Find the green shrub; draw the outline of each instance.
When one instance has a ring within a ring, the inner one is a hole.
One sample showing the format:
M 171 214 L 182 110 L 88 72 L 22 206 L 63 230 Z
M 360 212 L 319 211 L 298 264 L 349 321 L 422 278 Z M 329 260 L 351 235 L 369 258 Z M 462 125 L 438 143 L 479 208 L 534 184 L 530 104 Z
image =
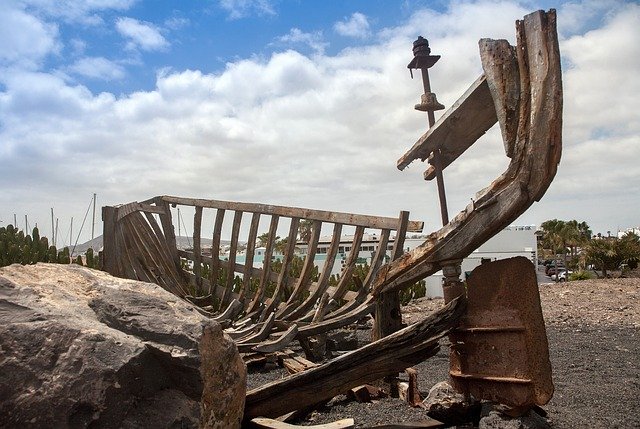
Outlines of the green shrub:
M 570 281 L 581 280 L 586 280 L 591 279 L 593 278 L 593 274 L 591 272 L 587 271 L 576 271 L 569 275 L 569 279 Z

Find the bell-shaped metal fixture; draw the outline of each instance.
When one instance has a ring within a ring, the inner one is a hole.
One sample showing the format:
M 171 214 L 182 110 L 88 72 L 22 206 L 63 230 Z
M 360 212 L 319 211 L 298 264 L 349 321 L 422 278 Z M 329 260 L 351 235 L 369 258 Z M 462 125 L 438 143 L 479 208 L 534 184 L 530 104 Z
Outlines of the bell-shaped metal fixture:
M 430 92 L 421 95 L 421 102 L 415 105 L 415 109 L 421 111 L 431 112 L 444 109 L 445 107 L 437 101 L 436 94 Z

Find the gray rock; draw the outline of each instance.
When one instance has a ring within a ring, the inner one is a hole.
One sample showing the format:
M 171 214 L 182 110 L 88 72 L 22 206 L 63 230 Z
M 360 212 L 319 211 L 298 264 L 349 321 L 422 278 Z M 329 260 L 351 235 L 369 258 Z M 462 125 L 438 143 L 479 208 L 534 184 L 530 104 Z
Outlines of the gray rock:
M 327 350 L 332 351 L 341 351 L 354 350 L 358 348 L 358 339 L 355 331 L 342 329 L 334 332 L 329 332 L 327 336 Z
M 198 427 L 200 402 L 203 386 L 200 370 L 199 344 L 204 326 L 211 323 L 188 303 L 152 284 L 116 278 L 106 273 L 73 265 L 38 264 L 30 266 L 14 265 L 0 269 L 0 406 L 0 422 L 9 427 L 115 427 L 138 428 Z
M 201 404 L 200 425 L 201 429 L 240 429 L 242 421 L 246 394 L 246 367 L 238 352 L 236 345 L 224 334 L 220 325 L 216 323 L 205 326 L 200 346 L 202 361 L 201 371 L 204 382 L 204 387 Z
M 453 388 L 448 382 L 444 381 L 435 385 L 431 388 L 427 397 L 423 402 L 423 407 L 427 410 L 427 415 L 448 425 L 460 425 L 471 422 L 476 422 L 480 419 L 481 406 L 480 402 L 471 397 L 468 402 L 463 395 L 458 393 Z

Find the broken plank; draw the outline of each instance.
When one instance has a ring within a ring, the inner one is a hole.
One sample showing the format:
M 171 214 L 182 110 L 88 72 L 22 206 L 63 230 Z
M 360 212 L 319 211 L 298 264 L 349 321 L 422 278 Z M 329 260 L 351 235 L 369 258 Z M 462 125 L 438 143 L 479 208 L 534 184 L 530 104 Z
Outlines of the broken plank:
M 397 162 L 398 169 L 403 170 L 413 161 L 417 159 L 426 160 L 434 150 L 441 149 L 441 164 L 443 169 L 453 162 L 492 126 L 497 122 L 497 117 L 490 91 L 484 73 L 469 88 L 410 149 Z M 430 180 L 436 175 L 429 169 L 425 179 Z
M 298 428 L 323 429 L 349 429 L 354 427 L 354 420 L 350 418 L 341 420 L 335 422 L 318 425 L 306 426 L 299 426 L 267 418 L 259 417 L 251 420 L 250 425 L 251 428 L 260 429 L 294 429 Z

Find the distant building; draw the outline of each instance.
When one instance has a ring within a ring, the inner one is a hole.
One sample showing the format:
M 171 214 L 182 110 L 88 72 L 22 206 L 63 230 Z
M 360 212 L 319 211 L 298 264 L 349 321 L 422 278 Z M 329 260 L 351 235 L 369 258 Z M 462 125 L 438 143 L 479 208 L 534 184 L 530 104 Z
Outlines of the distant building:
M 463 279 L 467 275 L 484 260 L 492 261 L 519 256 L 527 257 L 533 264 L 537 264 L 536 226 L 531 225 L 526 226 L 509 226 L 501 231 L 477 249 L 462 262 Z M 365 234 L 359 249 L 358 259 L 360 263 L 370 263 L 377 250 L 379 236 L 371 234 Z M 331 274 L 339 274 L 351 248 L 353 236 L 346 235 L 341 237 L 341 241 Z M 428 297 L 442 297 L 442 272 L 438 272 L 426 279 Z M 319 242 L 314 264 L 321 268 L 324 263 L 332 237 L 322 237 Z M 419 234 L 409 234 L 405 240 L 404 247 L 405 252 L 414 249 L 423 243 L 427 235 Z M 395 237 L 391 237 L 387 246 L 387 260 L 390 259 Z M 302 255 L 306 253 L 306 243 L 297 243 Z

